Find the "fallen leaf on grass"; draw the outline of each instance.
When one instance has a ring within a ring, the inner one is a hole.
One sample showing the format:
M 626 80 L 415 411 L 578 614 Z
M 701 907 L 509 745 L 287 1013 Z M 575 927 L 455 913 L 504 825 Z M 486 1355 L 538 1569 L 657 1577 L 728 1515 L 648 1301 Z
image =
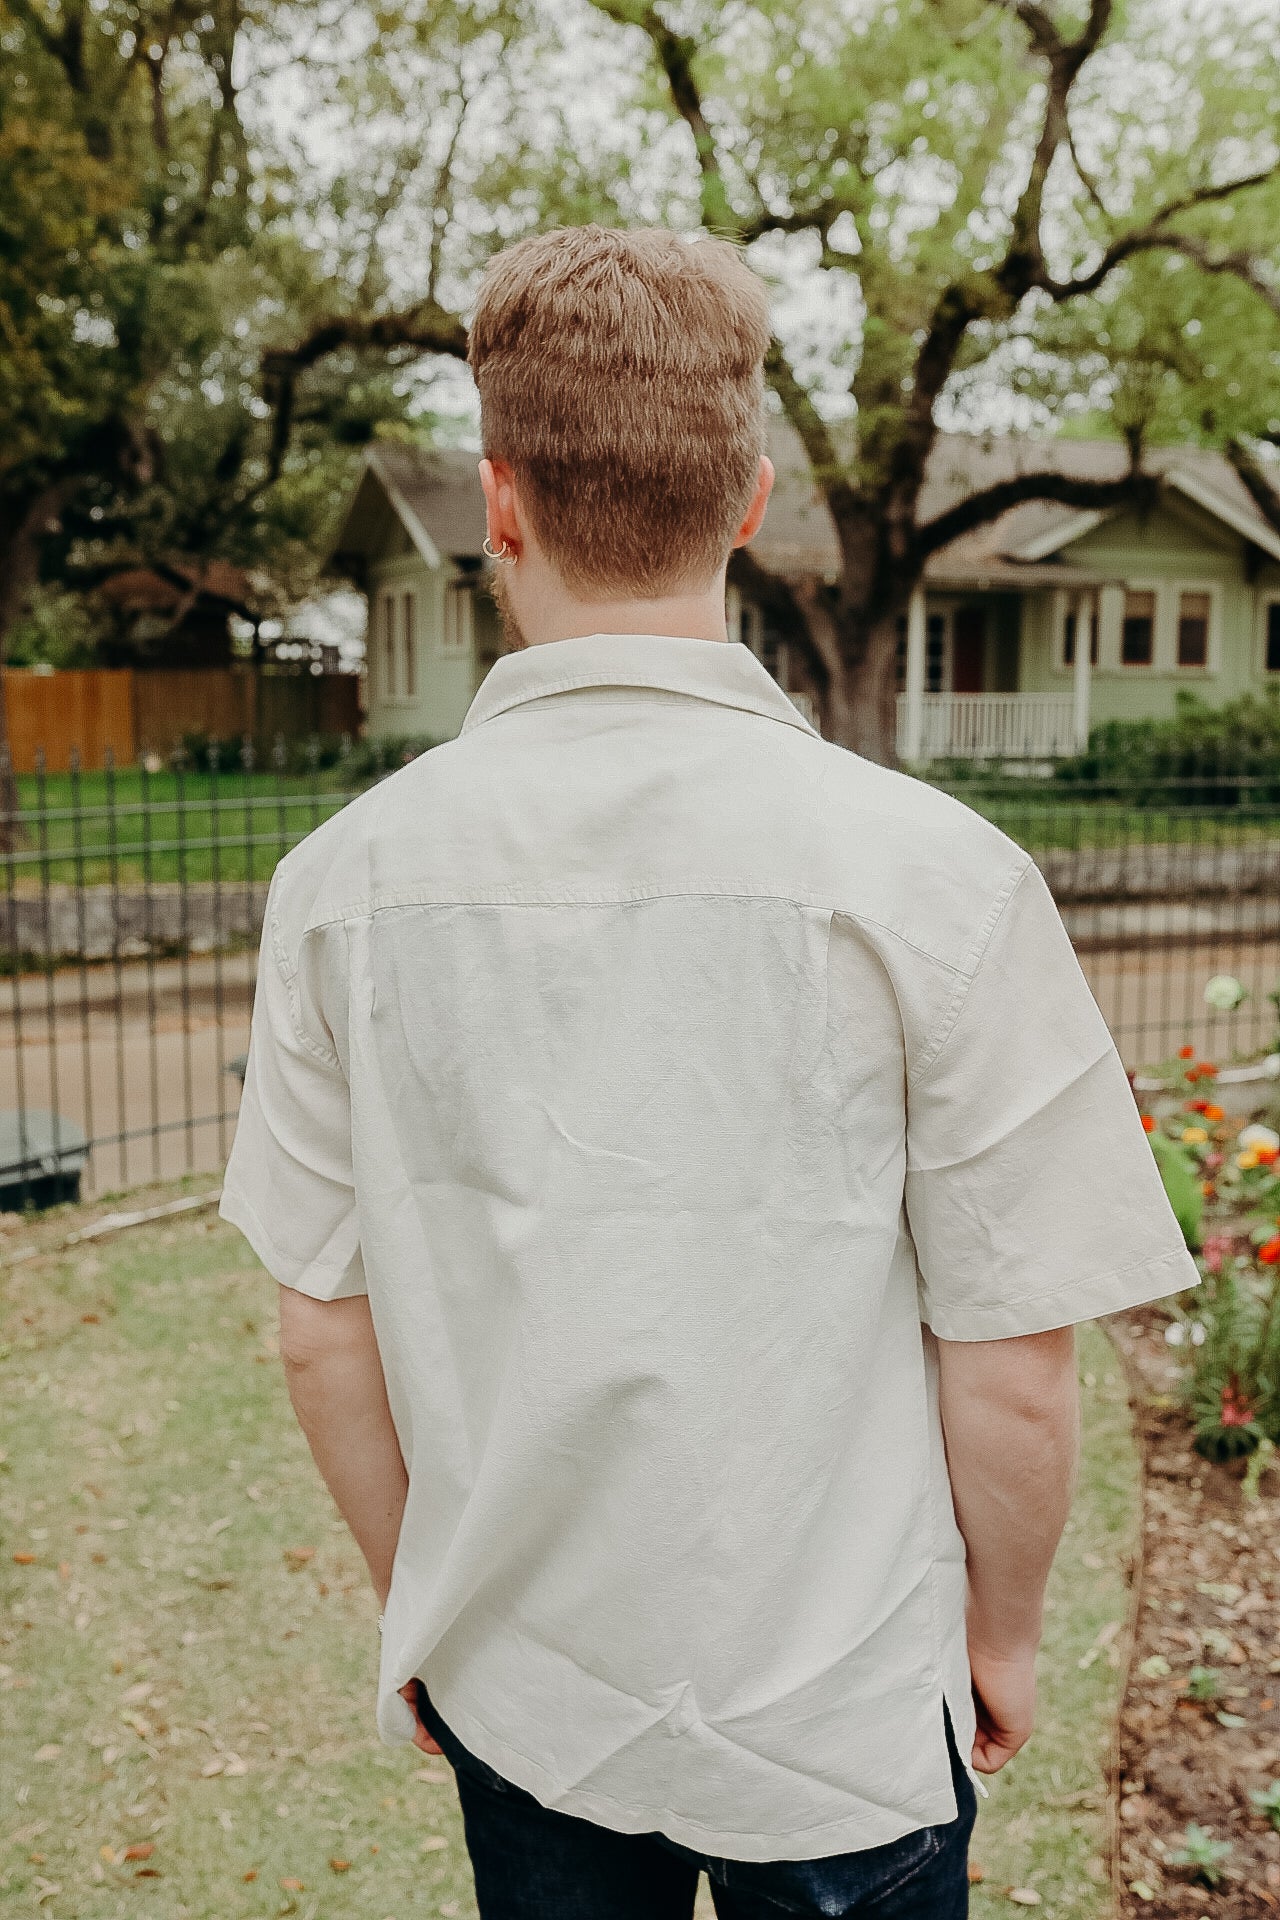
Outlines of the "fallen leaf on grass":
M 336 1873 L 346 1873 L 350 1868 L 352 1863 L 348 1860 L 339 1858 L 330 1858 L 329 1865 L 332 1871 Z
M 422 1842 L 420 1850 L 425 1853 L 443 1850 L 448 1847 L 448 1840 L 442 1835 L 430 1835 Z
M 1020 1906 L 1033 1907 L 1043 1904 L 1041 1895 L 1033 1889 L 1027 1888 L 1014 1888 L 1009 1890 L 1008 1897 L 1011 1902 Z
M 44 1762 L 54 1759 L 61 1753 L 62 1749 L 60 1743 L 47 1743 L 37 1749 L 33 1757 L 36 1762 Z
M 206 1778 L 211 1778 L 223 1773 L 226 1762 L 222 1756 L 216 1756 L 204 1764 L 201 1769 L 201 1777 Z
M 258 1875 L 258 1869 L 252 1867 L 242 1875 L 242 1880 L 247 1883 L 255 1881 Z
M 281 1877 L 278 1883 L 283 1890 L 290 1891 L 305 1891 L 304 1883 L 296 1877 Z
M 72 1571 L 71 1563 L 66 1561 L 59 1562 L 57 1570 L 59 1578 L 65 1582 L 70 1579 Z
M 413 1780 L 430 1784 L 445 1784 L 450 1777 L 447 1771 L 441 1768 L 423 1767 L 414 1770 L 410 1776 Z
M 302 1546 L 284 1549 L 283 1557 L 291 1570 L 297 1570 L 303 1567 L 315 1556 L 316 1550 L 314 1546 Z
M 150 1858 L 154 1851 L 154 1843 L 149 1842 L 131 1844 L 125 1847 L 121 1856 L 123 1860 L 145 1860 Z
M 132 1685 L 124 1691 L 120 1697 L 122 1705 L 138 1705 L 144 1703 L 154 1691 L 153 1683 L 146 1681 L 141 1681 Z
M 11 1555 L 14 1562 L 21 1565 L 29 1565 L 35 1563 L 37 1557 L 34 1553 L 27 1551 L 16 1551 Z

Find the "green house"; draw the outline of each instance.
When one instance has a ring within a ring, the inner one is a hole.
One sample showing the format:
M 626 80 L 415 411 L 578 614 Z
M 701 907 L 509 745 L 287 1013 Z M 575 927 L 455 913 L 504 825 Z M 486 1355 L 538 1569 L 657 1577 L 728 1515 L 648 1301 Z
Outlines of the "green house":
M 1170 448 L 1148 456 L 1163 483 L 1152 511 L 1083 512 L 1041 502 L 1023 504 L 933 555 L 900 631 L 898 749 L 909 763 L 946 756 L 1039 759 L 1075 750 L 1098 720 L 1170 715 L 1181 687 L 1213 703 L 1280 685 L 1280 538 L 1226 460 L 1200 448 Z M 451 738 L 503 642 L 482 553 L 485 525 L 475 454 L 379 444 L 370 452 L 333 544 L 332 565 L 359 583 L 369 601 L 365 696 L 370 736 Z M 925 521 L 976 489 L 1045 466 L 1084 478 L 1116 478 L 1125 471 L 1125 450 L 1112 442 L 944 436 L 932 456 L 920 513 Z M 837 553 L 829 523 L 794 439 L 778 428 L 772 447 L 779 483 L 753 553 L 767 569 L 792 580 L 833 580 Z M 731 633 L 753 649 L 805 713 L 821 726 L 823 705 L 804 645 L 734 582 L 731 566 L 728 606 Z

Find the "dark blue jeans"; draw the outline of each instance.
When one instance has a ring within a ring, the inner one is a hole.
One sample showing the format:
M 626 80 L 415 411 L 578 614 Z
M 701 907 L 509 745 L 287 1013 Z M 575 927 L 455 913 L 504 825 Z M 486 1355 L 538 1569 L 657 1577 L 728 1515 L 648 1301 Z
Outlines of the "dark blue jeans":
M 470 1753 L 441 1719 L 419 1681 L 420 1716 L 455 1771 L 481 1920 L 691 1920 L 700 1872 L 707 1873 L 718 1920 L 778 1920 L 786 1916 L 856 1916 L 858 1920 L 963 1920 L 968 1913 L 967 1847 L 976 1811 L 975 1790 L 957 1752 L 948 1714 L 945 1725 L 959 1815 L 950 1823 L 923 1828 L 878 1847 L 801 1862 L 756 1863 L 702 1856 L 659 1833 L 625 1834 L 543 1806 Z

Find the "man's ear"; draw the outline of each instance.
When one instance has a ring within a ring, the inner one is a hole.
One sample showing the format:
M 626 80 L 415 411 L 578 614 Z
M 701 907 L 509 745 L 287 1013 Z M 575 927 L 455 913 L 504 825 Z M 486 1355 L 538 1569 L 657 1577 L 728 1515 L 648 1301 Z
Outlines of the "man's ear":
M 763 454 L 760 459 L 755 490 L 738 533 L 733 543 L 734 549 L 743 546 L 755 536 L 763 522 L 775 478 L 775 471 L 771 460 Z
M 508 554 L 518 555 L 522 551 L 523 541 L 516 510 L 514 477 L 507 463 L 484 458 L 479 463 L 478 470 L 486 507 L 487 530 L 490 546 L 499 553 L 505 545 Z

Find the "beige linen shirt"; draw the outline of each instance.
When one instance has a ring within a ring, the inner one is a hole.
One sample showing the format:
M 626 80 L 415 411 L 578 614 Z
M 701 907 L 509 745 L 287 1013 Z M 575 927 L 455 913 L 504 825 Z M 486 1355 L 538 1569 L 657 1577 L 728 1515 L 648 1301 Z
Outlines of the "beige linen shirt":
M 382 1637 L 376 1722 L 390 1746 L 412 1738 L 401 1685 L 420 1674 L 444 1718 L 479 1757 L 547 1805 L 628 1833 L 654 1830 L 717 1858 L 798 1859 L 869 1847 L 955 1815 L 942 1703 L 967 1758 L 975 1729 L 964 1633 L 965 1576 L 938 1419 L 936 1343 L 1026 1335 L 1179 1291 L 1199 1278 L 1167 1205 L 1122 1067 L 1037 868 L 1020 848 L 955 800 L 821 740 L 741 644 L 637 634 L 566 639 L 502 657 L 483 681 L 459 738 L 416 759 L 313 832 L 280 863 L 270 890 L 243 1100 L 221 1206 L 278 1281 L 324 1300 L 367 1292 L 410 1484 Z

